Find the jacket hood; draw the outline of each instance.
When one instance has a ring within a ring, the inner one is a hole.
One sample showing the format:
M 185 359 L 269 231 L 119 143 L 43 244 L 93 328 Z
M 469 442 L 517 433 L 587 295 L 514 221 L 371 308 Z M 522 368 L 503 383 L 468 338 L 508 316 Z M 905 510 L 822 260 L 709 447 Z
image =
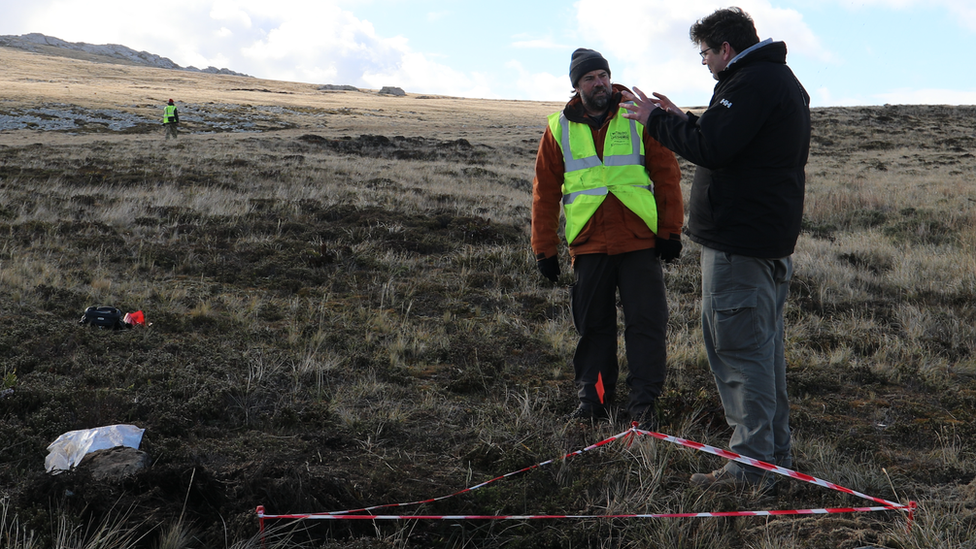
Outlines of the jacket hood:
M 740 58 L 734 59 L 726 69 L 719 73 L 719 81 L 724 80 L 741 68 L 757 62 L 768 62 L 782 64 L 786 64 L 787 48 L 785 42 L 779 41 L 777 42 L 771 42 L 756 49 L 748 52 Z

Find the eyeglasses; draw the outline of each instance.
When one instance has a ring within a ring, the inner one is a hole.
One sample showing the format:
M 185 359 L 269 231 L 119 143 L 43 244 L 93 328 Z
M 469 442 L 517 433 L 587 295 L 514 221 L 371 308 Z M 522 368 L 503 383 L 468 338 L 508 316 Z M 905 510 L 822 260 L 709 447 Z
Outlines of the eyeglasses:
M 700 51 L 699 53 L 702 59 L 704 60 L 707 52 L 712 51 L 710 50 L 715 50 L 715 48 L 710 47 Z

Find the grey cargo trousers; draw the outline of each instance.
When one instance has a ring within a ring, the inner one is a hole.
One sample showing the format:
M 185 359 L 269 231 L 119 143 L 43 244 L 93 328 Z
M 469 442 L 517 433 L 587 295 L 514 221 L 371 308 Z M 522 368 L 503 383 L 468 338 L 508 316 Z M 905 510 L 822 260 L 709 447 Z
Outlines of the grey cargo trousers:
M 791 442 L 784 348 L 784 308 L 793 269 L 791 257 L 772 259 L 755 258 L 723 252 L 703 247 L 701 258 L 702 286 L 702 328 L 707 355 L 724 408 L 727 422 L 734 429 L 729 446 L 732 452 L 792 469 Z M 730 461 L 723 469 L 756 485 L 762 481 L 764 471 Z

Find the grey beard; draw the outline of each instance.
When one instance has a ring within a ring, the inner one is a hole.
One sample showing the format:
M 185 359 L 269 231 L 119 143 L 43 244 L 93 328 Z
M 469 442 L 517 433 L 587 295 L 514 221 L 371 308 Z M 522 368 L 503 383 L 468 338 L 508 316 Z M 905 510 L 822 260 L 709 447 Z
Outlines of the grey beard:
M 580 94 L 585 106 L 592 110 L 604 110 L 608 106 L 610 95 L 608 90 L 595 90 L 593 95 Z M 597 95 L 597 91 L 604 91 L 603 95 Z

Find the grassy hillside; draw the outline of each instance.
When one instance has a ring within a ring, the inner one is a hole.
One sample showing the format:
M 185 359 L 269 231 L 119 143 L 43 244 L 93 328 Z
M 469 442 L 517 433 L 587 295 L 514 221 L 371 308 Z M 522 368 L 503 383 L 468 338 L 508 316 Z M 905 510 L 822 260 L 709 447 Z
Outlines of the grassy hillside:
M 576 336 L 568 313 L 568 274 L 555 286 L 537 274 L 528 241 L 533 161 L 545 117 L 560 104 L 320 91 L 310 85 L 92 63 L 0 49 L 0 122 L 36 125 L 0 131 L 0 365 L 4 390 L 0 399 L 0 536 L 7 547 L 258 547 L 256 506 L 275 514 L 331 511 L 438 497 L 582 448 L 629 428 L 623 423 L 582 426 L 564 420 L 575 405 L 571 363 Z M 806 209 L 787 314 L 787 354 L 797 470 L 873 496 L 922 506 L 909 533 L 903 512 L 765 518 L 491 521 L 284 521 L 266 542 L 278 547 L 750 547 L 967 547 L 974 533 L 976 422 L 976 200 L 971 107 L 889 106 L 815 109 Z M 720 465 L 720 458 L 644 438 L 631 445 L 615 443 L 434 504 L 395 510 L 423 514 L 634 514 L 865 506 L 863 499 L 793 481 L 775 498 L 692 489 L 688 476 Z M 698 248 L 687 241 L 682 260 L 665 268 L 671 311 L 668 384 L 660 405 L 663 432 L 724 448 L 729 435 L 700 340 Z M 43 472 L 47 445 L 67 431 L 118 423 L 142 426 L 151 468 L 119 482 L 99 481 L 84 469 L 53 476 Z M 92 330 L 77 321 L 90 304 L 144 311 L 151 327 L 118 332 Z M 176 99 L 185 123 L 178 141 L 166 141 L 157 121 L 169 97 Z M 48 120 L 77 120 L 67 130 L 39 130 Z M 682 161 L 686 194 L 693 167 Z

